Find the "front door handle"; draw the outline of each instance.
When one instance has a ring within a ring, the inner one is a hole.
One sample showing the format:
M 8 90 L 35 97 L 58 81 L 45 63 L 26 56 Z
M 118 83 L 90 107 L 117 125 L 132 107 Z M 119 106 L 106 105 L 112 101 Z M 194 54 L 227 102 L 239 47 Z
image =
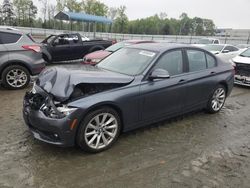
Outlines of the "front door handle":
M 215 74 L 217 72 L 213 71 L 211 72 L 209 73 L 211 74 Z
M 180 81 L 179 79 L 179 84 L 186 83 L 188 81 L 185 79 L 181 79 Z

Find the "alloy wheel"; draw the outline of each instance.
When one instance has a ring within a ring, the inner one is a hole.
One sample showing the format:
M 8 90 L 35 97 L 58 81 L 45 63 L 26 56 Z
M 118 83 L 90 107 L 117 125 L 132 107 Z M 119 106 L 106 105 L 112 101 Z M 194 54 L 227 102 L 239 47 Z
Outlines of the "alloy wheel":
M 28 77 L 24 70 L 18 69 L 13 69 L 9 71 L 6 76 L 6 80 L 9 85 L 14 88 L 18 88 L 22 87 L 27 83 L 28 79 Z
M 116 136 L 118 132 L 118 122 L 114 115 L 110 113 L 100 113 L 93 117 L 88 123 L 85 130 L 84 138 L 86 143 L 90 148 L 97 149 L 101 149 L 106 147 L 113 141 Z
M 211 105 L 213 106 L 211 106 L 214 111 L 219 111 L 222 107 L 224 104 L 226 96 L 226 93 L 224 88 L 217 88 L 214 93 L 212 98 Z

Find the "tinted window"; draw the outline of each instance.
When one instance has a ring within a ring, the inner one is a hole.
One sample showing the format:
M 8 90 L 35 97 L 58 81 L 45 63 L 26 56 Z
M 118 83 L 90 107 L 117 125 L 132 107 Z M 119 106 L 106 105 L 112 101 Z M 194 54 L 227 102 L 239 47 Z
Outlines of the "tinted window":
M 225 50 L 229 50 L 229 52 L 236 51 L 238 51 L 238 48 L 231 46 L 227 46 L 223 49 Z
M 16 43 L 20 38 L 22 36 L 18 34 L 8 33 L 0 32 L 1 39 L 1 43 L 4 44 Z
M 79 42 L 79 38 L 78 35 L 74 34 L 71 34 L 71 36 L 70 34 L 68 38 L 65 38 L 72 43 L 74 44 Z
M 62 36 L 58 36 L 54 41 L 54 45 L 69 45 L 69 36 L 67 35 L 60 35 Z
M 205 53 L 201 51 L 193 50 L 187 50 L 187 54 L 189 63 L 189 70 L 190 72 L 202 70 L 206 69 L 206 60 Z
M 183 66 L 182 51 L 180 50 L 175 51 L 169 52 L 165 54 L 160 58 L 155 67 L 155 69 L 159 68 L 160 69 L 164 69 L 168 71 L 170 75 L 171 76 L 176 75 L 182 73 L 183 73 Z
M 216 62 L 215 58 L 210 55 L 206 54 L 207 62 L 207 63 L 208 68 L 211 68 L 216 66 Z
M 215 39 L 214 44 L 219 44 L 219 42 L 220 41 L 216 40 Z

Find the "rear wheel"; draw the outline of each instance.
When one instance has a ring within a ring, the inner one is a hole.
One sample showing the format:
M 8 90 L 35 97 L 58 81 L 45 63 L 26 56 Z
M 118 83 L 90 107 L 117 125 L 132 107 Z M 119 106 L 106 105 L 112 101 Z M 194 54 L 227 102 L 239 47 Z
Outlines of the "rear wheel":
M 29 84 L 30 80 L 30 76 L 29 72 L 25 67 L 18 65 L 12 65 L 4 69 L 3 74 L 2 72 L 2 77 L 3 83 L 2 83 L 5 88 L 12 89 L 21 89 L 25 87 Z
M 117 112 L 113 109 L 108 107 L 104 107 L 94 111 L 88 114 L 80 126 L 77 136 L 77 143 L 80 147 L 83 150 L 88 152 L 95 153 L 103 151 L 111 147 L 116 141 L 120 133 L 121 127 L 121 123 L 120 118 Z
M 225 102 L 226 96 L 226 90 L 224 86 L 222 85 L 218 85 L 220 86 L 217 86 L 209 100 L 207 107 L 208 112 L 211 113 L 216 113 L 220 111 L 223 106 Z

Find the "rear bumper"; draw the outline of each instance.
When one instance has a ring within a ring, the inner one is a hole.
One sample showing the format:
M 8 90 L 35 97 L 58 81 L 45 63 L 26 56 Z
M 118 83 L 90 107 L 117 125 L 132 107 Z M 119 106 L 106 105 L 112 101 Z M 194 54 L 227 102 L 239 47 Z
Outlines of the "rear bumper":
M 30 63 L 30 68 L 29 66 L 31 73 L 31 75 L 36 75 L 40 74 L 41 71 L 45 68 L 46 64 L 46 63 L 42 58 L 34 62 Z

